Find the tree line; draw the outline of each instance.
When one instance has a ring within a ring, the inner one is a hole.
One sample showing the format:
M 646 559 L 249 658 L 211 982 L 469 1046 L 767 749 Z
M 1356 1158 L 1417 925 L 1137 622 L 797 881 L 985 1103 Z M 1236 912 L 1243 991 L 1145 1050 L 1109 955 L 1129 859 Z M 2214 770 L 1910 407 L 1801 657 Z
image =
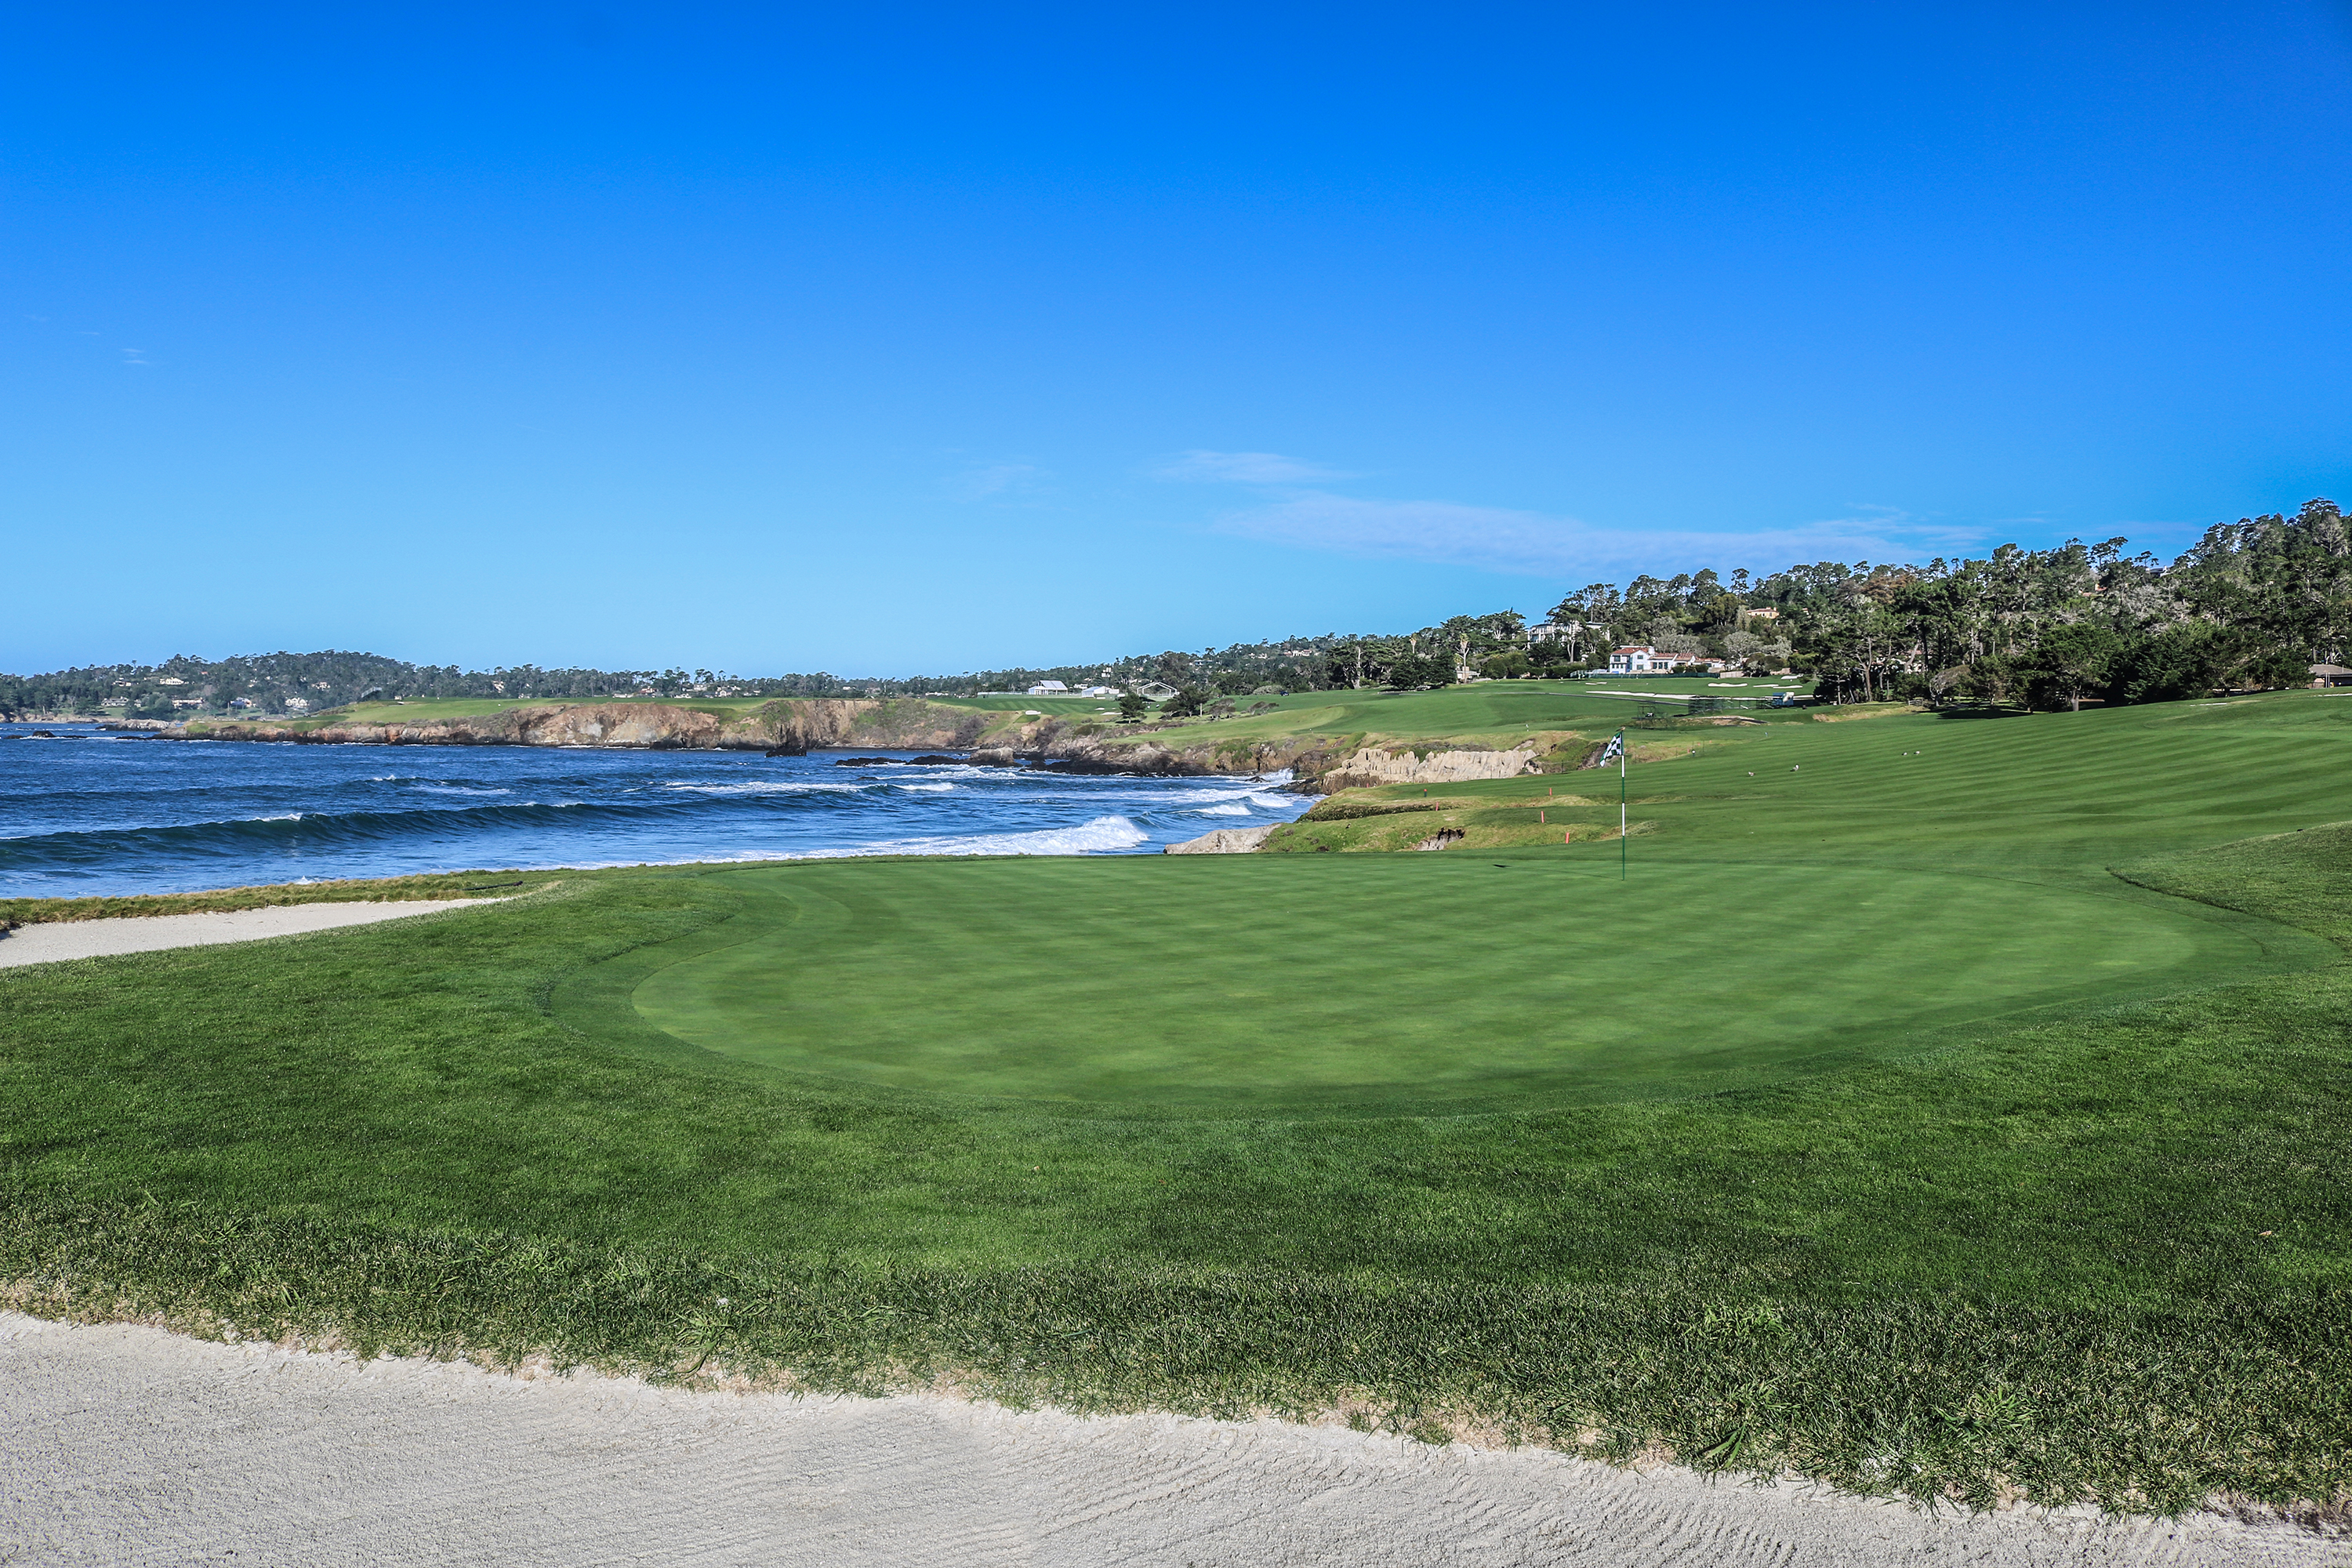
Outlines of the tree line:
M 0 675 L 0 717 L 71 713 L 168 719 L 192 711 L 299 715 L 370 699 L 490 698 L 574 700 L 645 694 L 664 697 L 966 696 L 1059 679 L 1068 686 L 1163 684 L 1178 691 L 1178 712 L 1225 706 L 1244 696 L 1300 690 L 1433 688 L 1465 679 L 1571 675 L 1605 667 L 1611 647 L 1643 643 L 1672 657 L 1717 659 L 1749 672 L 1809 674 L 1830 700 L 1911 699 L 2078 707 L 2084 700 L 2145 702 L 2236 689 L 2301 684 L 2314 664 L 2342 664 L 2352 644 L 2352 529 L 2335 502 L 2314 499 L 2293 515 L 2269 514 L 2216 526 L 2168 565 L 2118 537 L 2035 551 L 2006 543 L 1984 556 L 1910 564 L 1814 563 L 1760 576 L 1744 568 L 1592 583 L 1567 594 L 1534 628 L 1515 610 L 1461 616 L 1407 633 L 1302 636 L 1053 667 L 897 678 L 839 678 L 824 672 L 744 678 L 708 669 L 609 670 L 525 665 L 474 671 L 352 652 L 286 653 L 90 667 L 31 676 Z

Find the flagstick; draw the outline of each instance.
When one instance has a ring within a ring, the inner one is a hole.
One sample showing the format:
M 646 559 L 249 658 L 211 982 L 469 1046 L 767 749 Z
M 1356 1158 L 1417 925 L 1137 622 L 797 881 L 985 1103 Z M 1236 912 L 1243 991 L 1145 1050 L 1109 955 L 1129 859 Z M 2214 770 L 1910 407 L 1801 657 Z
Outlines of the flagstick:
M 1622 742 L 1622 731 L 1619 734 L 1619 753 L 1621 767 L 1621 880 L 1626 879 L 1627 846 L 1626 794 L 1625 779 L 1627 763 Z

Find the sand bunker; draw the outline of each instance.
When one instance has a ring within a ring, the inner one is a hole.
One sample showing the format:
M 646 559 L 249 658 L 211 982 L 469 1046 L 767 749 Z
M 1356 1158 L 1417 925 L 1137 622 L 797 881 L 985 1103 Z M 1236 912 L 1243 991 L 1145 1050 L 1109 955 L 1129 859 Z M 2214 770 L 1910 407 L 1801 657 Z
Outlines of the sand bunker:
M 388 902 L 324 902 L 221 912 L 71 921 L 23 926 L 0 937 L 0 967 L 185 947 L 253 941 L 438 912 L 505 900 L 493 899 Z
M 589 1375 L 514 1378 L 422 1360 L 371 1361 L 192 1341 L 142 1326 L 72 1327 L 0 1312 L 0 1508 L 10 1560 L 58 1564 L 143 1563 L 950 1565 L 1165 1564 L 1562 1565 L 1843 1568 L 1904 1563 L 2299 1568 L 2345 1561 L 2345 1544 L 2291 1528 L 2203 1514 L 2182 1521 L 2105 1521 L 2084 1512 L 1928 1516 L 1897 1504 L 1704 1479 L 1681 1470 L 1640 1475 L 1539 1452 L 1490 1453 L 1327 1428 L 1156 1416 L 1084 1418 L 912 1397 L 878 1400 L 698 1394 Z

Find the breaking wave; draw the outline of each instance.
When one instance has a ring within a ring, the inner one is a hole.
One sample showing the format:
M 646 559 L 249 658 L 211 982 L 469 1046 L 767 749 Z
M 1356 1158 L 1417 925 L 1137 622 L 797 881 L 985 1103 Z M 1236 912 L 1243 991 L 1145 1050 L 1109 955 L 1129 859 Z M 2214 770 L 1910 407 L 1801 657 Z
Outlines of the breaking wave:
M 1204 832 L 1203 814 L 1224 823 L 1294 816 L 1307 805 L 1304 798 L 1268 793 L 1265 778 L 1066 774 L 1029 769 L 905 762 L 845 777 L 824 759 L 551 748 L 487 748 L 403 758 L 398 765 L 435 767 L 431 773 L 387 772 L 382 752 L 342 747 L 267 748 L 221 742 L 53 749 L 0 747 L 0 896 L 40 896 L 165 890 L 472 868 L 767 861 L 870 855 L 1081 856 L 1141 853 Z

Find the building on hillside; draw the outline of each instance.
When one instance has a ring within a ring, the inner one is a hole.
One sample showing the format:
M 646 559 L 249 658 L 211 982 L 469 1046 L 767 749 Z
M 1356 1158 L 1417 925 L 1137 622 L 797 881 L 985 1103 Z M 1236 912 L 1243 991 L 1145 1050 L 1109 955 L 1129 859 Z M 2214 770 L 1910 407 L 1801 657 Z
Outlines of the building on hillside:
M 1537 643 L 1563 639 L 1577 639 L 1586 629 L 1585 625 L 1578 621 L 1549 622 L 1527 627 L 1527 641 Z
M 1743 607 L 1740 613 L 1742 620 L 1754 620 L 1775 621 L 1780 618 L 1781 613 L 1777 607 Z
M 2313 688 L 2323 688 L 2352 684 L 2352 668 L 2331 663 L 2316 663 L 2307 667 Z
M 1047 679 L 1037 682 L 1026 689 L 1025 695 L 1034 696 L 1065 696 L 1072 694 L 1068 686 L 1062 681 Z
M 1679 668 L 1694 673 L 1720 674 L 1727 668 L 1727 660 L 1709 656 L 1664 653 L 1648 645 L 1630 645 L 1612 649 L 1608 671 L 1615 675 L 1665 674 Z

